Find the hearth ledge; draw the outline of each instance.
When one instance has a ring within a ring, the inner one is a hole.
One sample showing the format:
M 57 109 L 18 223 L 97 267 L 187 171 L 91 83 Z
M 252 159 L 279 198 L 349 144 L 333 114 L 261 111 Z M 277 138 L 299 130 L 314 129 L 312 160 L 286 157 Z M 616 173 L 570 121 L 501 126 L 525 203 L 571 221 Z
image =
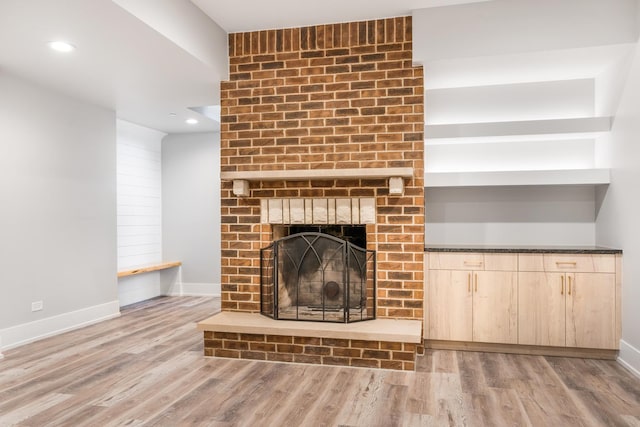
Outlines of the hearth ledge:
M 198 331 L 206 331 L 289 336 L 346 339 L 411 343 L 422 344 L 422 322 L 417 320 L 393 319 L 377 319 L 354 323 L 331 323 L 296 321 L 274 320 L 257 313 L 233 312 L 221 312 L 202 321 L 197 324 Z

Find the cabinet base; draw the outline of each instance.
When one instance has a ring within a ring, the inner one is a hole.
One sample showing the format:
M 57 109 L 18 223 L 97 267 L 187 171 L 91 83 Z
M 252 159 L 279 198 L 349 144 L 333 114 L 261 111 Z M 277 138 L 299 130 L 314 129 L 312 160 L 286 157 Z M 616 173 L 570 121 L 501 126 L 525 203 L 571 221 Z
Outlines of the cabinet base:
M 617 358 L 618 350 L 596 349 L 556 347 L 509 344 L 480 343 L 474 342 L 451 341 L 431 340 L 425 340 L 425 349 L 468 351 L 487 352 L 517 354 L 584 358 L 614 360 Z

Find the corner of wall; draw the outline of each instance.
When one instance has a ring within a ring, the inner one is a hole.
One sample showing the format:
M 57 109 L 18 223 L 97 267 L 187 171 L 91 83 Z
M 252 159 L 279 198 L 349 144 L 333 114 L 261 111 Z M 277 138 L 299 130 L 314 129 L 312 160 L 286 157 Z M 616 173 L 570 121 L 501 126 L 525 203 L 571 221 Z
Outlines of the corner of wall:
M 640 38 L 640 1 L 638 1 L 636 0 L 636 38 Z
M 634 375 L 640 379 L 640 349 L 635 348 L 630 344 L 623 340 L 620 340 L 620 352 L 617 361 Z
M 180 283 L 179 285 L 170 289 L 165 295 L 172 296 L 196 296 L 221 297 L 221 283 Z

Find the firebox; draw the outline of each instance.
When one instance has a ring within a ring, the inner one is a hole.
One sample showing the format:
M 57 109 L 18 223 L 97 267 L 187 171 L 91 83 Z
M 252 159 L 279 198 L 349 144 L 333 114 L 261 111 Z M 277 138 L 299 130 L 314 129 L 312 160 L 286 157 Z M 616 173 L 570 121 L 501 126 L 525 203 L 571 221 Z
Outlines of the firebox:
M 275 241 L 261 250 L 260 272 L 261 282 L 260 293 L 262 314 L 274 319 L 314 321 L 347 323 L 374 319 L 376 310 L 376 255 L 374 251 L 358 246 L 355 242 L 362 243 L 355 233 L 335 233 L 325 227 L 314 227 L 319 231 L 305 231 L 315 228 L 311 226 L 291 226 L 292 234 Z M 331 234 L 342 234 L 341 238 Z

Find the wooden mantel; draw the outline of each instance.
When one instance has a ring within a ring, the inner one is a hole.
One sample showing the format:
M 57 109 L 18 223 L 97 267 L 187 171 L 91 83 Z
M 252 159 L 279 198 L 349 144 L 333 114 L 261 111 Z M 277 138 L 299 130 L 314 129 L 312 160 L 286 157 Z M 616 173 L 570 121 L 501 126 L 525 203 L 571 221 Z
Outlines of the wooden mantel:
M 249 181 L 285 181 L 318 180 L 361 179 L 389 179 L 390 195 L 402 195 L 404 191 L 404 184 L 403 179 L 414 177 L 414 167 L 400 167 L 398 168 L 361 168 L 327 169 L 283 170 L 222 172 L 221 179 L 225 181 L 233 181 L 233 191 L 236 196 L 249 196 Z
M 402 167 L 398 168 L 356 168 L 334 169 L 316 169 L 294 170 L 254 171 L 221 172 L 221 180 L 271 181 L 276 181 L 320 179 L 375 179 L 395 177 L 408 178 L 412 178 L 414 173 L 413 167 Z

